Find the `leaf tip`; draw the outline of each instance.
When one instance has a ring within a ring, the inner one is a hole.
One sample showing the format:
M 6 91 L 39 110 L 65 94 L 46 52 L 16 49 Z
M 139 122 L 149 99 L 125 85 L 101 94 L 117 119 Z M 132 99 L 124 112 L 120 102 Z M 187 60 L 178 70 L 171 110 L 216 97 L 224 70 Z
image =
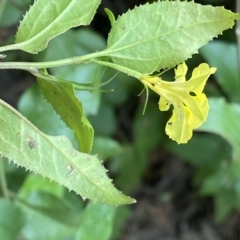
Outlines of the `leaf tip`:
M 104 8 L 104 10 L 108 17 L 110 21 L 111 25 L 115 22 L 115 17 L 113 13 L 110 9 L 106 8 Z
M 133 204 L 137 202 L 137 200 L 136 199 L 132 199 L 131 205 L 132 204 Z

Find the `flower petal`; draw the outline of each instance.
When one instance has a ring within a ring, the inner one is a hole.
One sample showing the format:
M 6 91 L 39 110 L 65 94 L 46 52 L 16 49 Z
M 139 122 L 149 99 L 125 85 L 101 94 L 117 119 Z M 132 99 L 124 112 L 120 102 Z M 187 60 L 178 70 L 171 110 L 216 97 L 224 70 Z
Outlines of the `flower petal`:
M 173 113 L 171 117 L 167 123 L 165 130 L 167 134 L 170 138 L 174 140 L 178 143 L 186 143 L 192 136 L 193 130 L 200 126 L 206 120 L 209 108 L 208 101 L 206 95 L 202 93 L 204 87 L 209 76 L 215 72 L 217 68 L 210 68 L 208 64 L 204 63 L 199 65 L 198 67 L 193 70 L 192 76 L 190 80 L 186 81 L 186 75 L 188 68 L 186 64 L 182 62 L 175 70 L 175 81 L 171 82 L 165 81 L 158 77 L 144 76 L 141 79 L 144 85 L 160 95 L 159 108 L 161 111 L 165 111 L 169 110 L 171 104 L 173 107 Z
M 159 110 L 162 111 L 168 111 L 170 107 L 171 103 L 169 103 L 162 95 L 159 100 L 159 104 L 158 102 L 159 106 Z
M 211 74 L 216 73 L 214 72 L 218 69 L 214 68 L 209 68 L 209 65 L 205 63 L 203 63 L 193 70 L 192 77 L 185 83 L 186 85 L 185 87 L 187 88 L 189 92 L 193 92 L 197 95 L 201 93 L 203 93 L 202 92 L 207 80 Z
M 206 120 L 209 108 L 209 105 L 205 94 L 201 94 L 197 96 L 191 96 L 186 93 L 182 93 L 176 99 L 175 97 L 173 104 L 174 108 L 172 117 L 169 120 L 166 126 L 165 130 L 167 135 L 178 143 L 186 143 L 192 136 L 193 130 L 200 126 Z M 179 99 L 183 98 L 182 103 Z
M 173 111 L 173 115 L 172 116 L 167 123 L 166 126 L 165 130 L 167 135 L 173 140 L 177 142 L 178 144 L 183 143 L 187 143 L 188 141 L 192 136 L 192 129 L 190 125 L 189 124 L 188 119 L 191 118 L 191 114 L 189 110 L 184 106 L 180 107 L 175 107 Z
M 175 70 L 174 68 L 175 76 L 175 80 L 176 78 L 175 82 L 185 82 L 186 80 L 186 75 L 188 68 L 186 64 L 184 63 L 186 62 L 183 63 L 179 65 L 178 66 Z
M 185 93 L 179 93 L 179 97 L 192 114 L 196 117 L 194 125 L 196 125 L 196 126 L 192 128 L 195 128 L 199 126 L 206 120 L 209 108 L 208 99 L 207 101 L 206 95 L 202 93 L 202 94 L 196 96 L 192 96 Z

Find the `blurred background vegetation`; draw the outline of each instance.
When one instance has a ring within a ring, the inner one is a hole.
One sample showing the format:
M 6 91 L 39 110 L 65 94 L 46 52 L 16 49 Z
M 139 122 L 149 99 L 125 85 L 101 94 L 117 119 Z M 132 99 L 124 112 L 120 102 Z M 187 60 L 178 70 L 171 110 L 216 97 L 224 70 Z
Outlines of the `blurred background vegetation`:
M 82 101 L 85 113 L 94 127 L 95 136 L 92 154 L 98 154 L 108 169 L 110 177 L 114 179 L 114 184 L 125 193 L 135 197 L 138 202 L 131 206 L 125 206 L 116 208 L 85 202 L 78 196 L 55 183 L 51 183 L 39 175 L 34 175 L 5 161 L 5 172 L 7 179 L 7 186 L 17 201 L 11 202 L 0 196 L 0 239 L 9 240 L 71 240 L 75 239 L 84 240 L 162 240 L 235 240 L 240 239 L 240 102 L 239 48 L 235 29 L 230 29 L 204 47 L 188 61 L 189 71 L 203 62 L 207 62 L 210 66 L 219 68 L 208 82 L 205 90 L 211 106 L 209 116 L 206 122 L 186 145 L 178 145 L 166 137 L 164 128 L 170 113 L 160 112 L 157 105 L 158 96 L 150 95 L 145 115 L 142 115 L 145 95 L 137 96 L 142 90 L 142 86 L 137 80 L 120 73 L 103 89 L 115 91 L 76 92 L 78 98 Z M 93 52 L 105 48 L 107 36 L 110 29 L 110 23 L 104 11 L 106 7 L 111 9 L 116 16 L 146 1 L 134 0 L 103 0 L 91 26 L 75 28 L 51 40 L 46 50 L 36 56 L 19 51 L 7 52 L 6 61 L 49 61 Z M 50 135 L 66 135 L 77 146 L 73 132 L 67 128 L 53 109 L 44 99 L 34 77 L 26 72 L 15 70 L 0 70 L 0 98 L 15 107 L 41 130 Z M 0 45 L 6 45 L 13 42 L 18 23 L 33 0 L 0 0 Z M 50 69 L 51 73 L 62 78 L 87 83 L 99 79 L 103 82 L 117 74 L 114 70 L 104 68 L 95 64 L 88 65 L 72 66 Z M 236 12 L 236 2 L 224 0 L 203 0 L 194 2 L 222 6 Z M 163 74 L 163 79 L 173 80 L 173 71 Z

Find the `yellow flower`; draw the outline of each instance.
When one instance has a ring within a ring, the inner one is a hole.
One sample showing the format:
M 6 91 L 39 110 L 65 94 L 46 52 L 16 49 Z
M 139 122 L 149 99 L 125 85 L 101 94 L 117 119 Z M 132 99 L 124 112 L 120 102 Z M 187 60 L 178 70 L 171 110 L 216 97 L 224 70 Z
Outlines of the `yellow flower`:
M 186 143 L 192 136 L 192 131 L 200 126 L 206 120 L 209 108 L 208 101 L 206 95 L 202 92 L 207 80 L 211 74 L 215 73 L 216 68 L 209 68 L 208 64 L 203 63 L 193 70 L 192 77 L 186 82 L 187 65 L 185 63 L 181 63 L 175 70 L 175 82 L 168 82 L 163 80 L 159 77 L 147 76 L 142 76 L 140 80 L 145 86 L 151 89 L 155 92 L 160 95 L 159 108 L 161 111 L 165 111 L 169 110 L 170 106 L 173 105 L 173 113 L 171 117 L 167 123 L 165 129 L 166 133 L 170 138 L 178 143 Z

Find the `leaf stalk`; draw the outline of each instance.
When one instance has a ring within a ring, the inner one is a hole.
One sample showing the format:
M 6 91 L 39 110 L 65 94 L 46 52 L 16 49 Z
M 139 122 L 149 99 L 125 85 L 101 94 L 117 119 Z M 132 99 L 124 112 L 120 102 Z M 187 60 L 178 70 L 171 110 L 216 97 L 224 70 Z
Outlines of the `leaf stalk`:
M 81 56 L 77 56 L 65 59 L 57 60 L 53 61 L 39 62 L 0 62 L 0 69 L 17 69 L 29 71 L 31 72 L 38 69 L 50 68 L 76 64 L 87 63 L 93 62 L 93 59 L 100 57 L 105 55 L 105 51 L 100 51 L 102 52 L 97 52 Z

